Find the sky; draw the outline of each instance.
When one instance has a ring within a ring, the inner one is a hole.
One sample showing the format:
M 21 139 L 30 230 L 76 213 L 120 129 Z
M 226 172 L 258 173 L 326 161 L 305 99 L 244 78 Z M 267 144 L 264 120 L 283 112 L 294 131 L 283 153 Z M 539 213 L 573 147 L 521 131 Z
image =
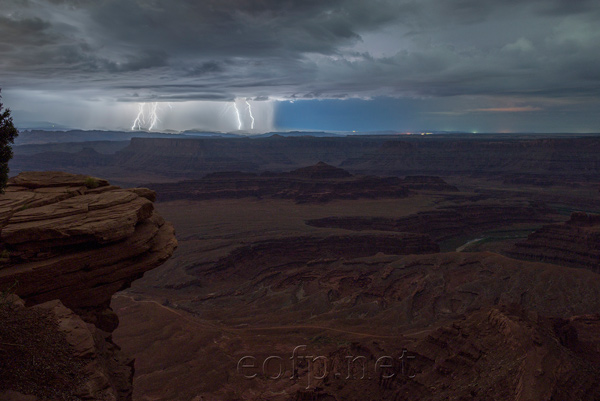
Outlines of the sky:
M 431 130 L 478 132 L 600 132 L 600 3 L 596 0 L 175 0 L 0 0 L 0 85 L 3 103 L 11 109 L 17 127 L 49 126 L 89 129 L 205 130 L 259 132 L 275 130 L 394 131 Z

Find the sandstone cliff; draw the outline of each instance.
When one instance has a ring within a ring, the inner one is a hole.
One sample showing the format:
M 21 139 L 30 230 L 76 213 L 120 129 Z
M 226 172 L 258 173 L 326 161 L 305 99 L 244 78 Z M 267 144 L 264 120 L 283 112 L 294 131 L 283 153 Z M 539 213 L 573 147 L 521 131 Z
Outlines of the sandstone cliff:
M 146 271 L 159 265 L 169 258 L 177 245 L 173 227 L 153 211 L 154 192 L 143 188 L 123 189 L 110 185 L 104 180 L 58 172 L 23 173 L 11 179 L 4 195 L 0 195 L 0 212 L 2 252 L 0 256 L 0 290 L 12 289 L 26 304 L 5 300 L 3 307 L 10 311 L 4 314 L 4 336 L 13 335 L 12 342 L 3 342 L 0 354 L 13 352 L 15 347 L 27 354 L 28 349 L 35 346 L 37 339 L 22 343 L 19 328 L 24 321 L 33 322 L 41 338 L 54 336 L 74 366 L 80 366 L 77 379 L 67 386 L 67 393 L 47 394 L 35 385 L 36 375 L 22 358 L 12 358 L 22 372 L 17 380 L 10 380 L 10 370 L 0 371 L 0 391 L 11 390 L 41 398 L 68 399 L 72 397 L 108 400 L 126 400 L 131 398 L 132 361 L 121 355 L 117 346 L 112 343 L 111 332 L 118 326 L 118 319 L 109 306 L 113 294 L 126 288 Z M 64 379 L 65 374 L 46 369 L 50 382 L 58 377 Z M 9 322 L 16 316 L 22 316 L 22 320 L 13 321 L 13 328 Z
M 580 212 L 571 214 L 571 219 L 564 223 L 547 225 L 529 235 L 527 240 L 516 243 L 508 253 L 512 257 L 528 260 L 536 260 L 568 266 L 585 268 L 600 273 L 600 215 L 590 215 Z

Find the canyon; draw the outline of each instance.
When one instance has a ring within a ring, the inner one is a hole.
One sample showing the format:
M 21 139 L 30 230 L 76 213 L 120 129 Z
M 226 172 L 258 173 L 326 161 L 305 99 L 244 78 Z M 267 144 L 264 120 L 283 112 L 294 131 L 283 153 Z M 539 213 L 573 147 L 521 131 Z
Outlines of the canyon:
M 8 381 L 20 383 L 2 394 L 6 399 L 132 399 L 138 401 L 167 400 L 448 400 L 534 400 L 577 399 L 593 401 L 600 397 L 600 311 L 598 167 L 598 138 L 591 136 L 494 135 L 315 137 L 195 138 L 149 137 L 123 141 L 111 140 L 36 145 L 39 135 L 17 148 L 12 167 L 16 173 L 0 202 L 2 246 L 0 284 L 7 290 L 12 313 L 0 315 L 9 324 L 0 329 L 5 343 L 22 345 L 44 332 L 46 340 L 37 348 L 0 346 L 0 353 L 19 356 L 14 372 L 29 368 L 30 376 L 3 376 L 2 389 Z M 51 377 L 62 393 L 52 394 L 32 377 Z M 59 371 L 39 370 L 55 357 Z M 137 188 L 123 189 L 88 174 L 106 177 L 112 182 Z M 20 171 L 35 169 L 64 169 L 71 173 Z M 32 365 L 33 355 L 39 355 L 41 363 Z

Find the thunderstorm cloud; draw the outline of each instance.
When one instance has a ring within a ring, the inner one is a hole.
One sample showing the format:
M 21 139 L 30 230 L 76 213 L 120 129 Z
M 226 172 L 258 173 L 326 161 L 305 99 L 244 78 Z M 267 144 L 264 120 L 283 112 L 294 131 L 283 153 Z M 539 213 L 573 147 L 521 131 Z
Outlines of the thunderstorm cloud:
M 600 93 L 600 2 L 590 0 L 254 0 L 3 0 L 0 12 L 0 85 L 5 93 L 23 96 L 54 96 L 59 94 L 83 101 L 112 99 L 123 102 L 181 102 L 195 100 L 232 101 L 236 98 L 292 100 L 307 99 L 385 98 L 427 100 L 423 114 L 458 113 L 477 115 L 514 110 L 520 113 L 558 110 L 579 112 L 578 117 L 593 125 L 596 121 L 587 111 L 597 110 Z

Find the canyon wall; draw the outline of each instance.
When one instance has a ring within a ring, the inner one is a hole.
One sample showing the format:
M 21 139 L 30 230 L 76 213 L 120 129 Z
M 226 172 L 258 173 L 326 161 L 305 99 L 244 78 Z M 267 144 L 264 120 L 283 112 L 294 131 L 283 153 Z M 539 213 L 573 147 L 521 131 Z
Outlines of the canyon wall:
M 570 220 L 564 223 L 547 225 L 529 235 L 527 239 L 516 243 L 513 248 L 509 250 L 508 255 L 520 259 L 542 261 L 567 266 L 585 268 L 600 274 L 600 215 L 587 214 L 582 212 L 576 212 L 571 215 Z
M 596 182 L 600 167 L 597 155 L 600 150 L 600 140 L 593 137 L 578 137 L 566 138 L 552 137 L 508 138 L 495 135 L 476 136 L 454 135 L 429 137 L 399 136 L 305 137 L 283 137 L 276 135 L 258 138 L 186 138 L 173 135 L 169 138 L 132 138 L 128 146 L 111 154 L 106 153 L 109 148 L 106 144 L 89 145 L 96 153 L 81 148 L 81 144 L 73 144 L 73 152 L 66 151 L 66 145 L 51 152 L 31 153 L 31 149 L 21 152 L 17 146 L 11 166 L 12 172 L 51 167 L 76 172 L 103 171 L 110 165 L 122 170 L 161 174 L 165 177 L 199 178 L 211 172 L 228 171 L 262 172 L 267 171 L 286 171 L 322 161 L 361 174 L 425 175 L 444 176 L 459 174 L 500 177 L 509 182 L 515 181 L 544 186 L 565 183 L 567 178 L 572 181 Z
M 0 288 L 3 292 L 2 312 L 4 337 L 12 337 L 12 342 L 3 342 L 0 350 L 10 354 L 15 349 L 34 355 L 48 353 L 57 347 L 65 350 L 57 360 L 67 366 L 78 366 L 73 382 L 55 386 L 67 392 L 53 395 L 60 398 L 66 395 L 88 399 L 125 400 L 131 399 L 133 364 L 112 341 L 111 333 L 118 325 L 118 319 L 109 306 L 113 294 L 128 287 L 146 271 L 157 267 L 170 257 L 177 245 L 173 227 L 153 211 L 154 192 L 144 188 L 124 189 L 110 185 L 107 181 L 86 176 L 55 172 L 23 173 L 10 179 L 6 193 L 0 196 L 1 247 L 0 264 Z M 44 398 L 50 396 L 36 382 L 47 380 L 64 380 L 64 372 L 56 372 L 51 357 L 41 377 L 21 354 L 12 359 L 13 371 L 21 371 L 19 377 L 10 377 L 11 369 L 3 370 L 0 376 L 0 389 Z M 41 335 L 25 343 L 21 331 L 25 322 L 29 322 Z M 42 347 L 35 345 L 42 338 L 57 338 L 56 342 Z

